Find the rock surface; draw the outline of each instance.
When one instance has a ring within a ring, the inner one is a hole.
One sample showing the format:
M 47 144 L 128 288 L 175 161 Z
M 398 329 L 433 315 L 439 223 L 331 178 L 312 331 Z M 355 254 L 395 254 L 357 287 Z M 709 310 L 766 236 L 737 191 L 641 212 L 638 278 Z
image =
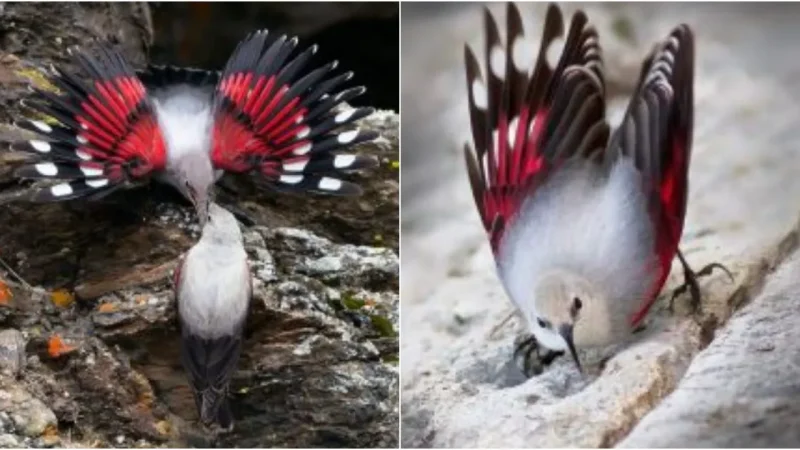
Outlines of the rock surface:
M 171 276 L 178 257 L 196 241 L 199 232 L 191 210 L 167 187 L 155 186 L 117 194 L 102 203 L 34 205 L 10 202 L 0 209 L 0 258 L 9 267 L 0 276 L 14 295 L 0 300 L 0 370 L 8 367 L 9 375 L 0 375 L 0 446 L 207 446 L 212 443 L 197 429 L 195 407 L 179 359 Z M 257 191 L 247 178 L 225 180 L 220 202 L 237 206 L 252 222 L 243 226 L 255 286 L 243 355 L 232 383 L 235 432 L 220 437 L 217 444 L 236 447 L 287 446 L 393 447 L 397 445 L 398 405 L 398 170 L 398 114 L 380 110 L 362 121 L 361 126 L 381 132 L 378 140 L 355 149 L 377 155 L 382 163 L 376 171 L 352 175 L 365 189 L 365 195 L 356 199 L 279 195 Z M 32 39 L 30 48 L 0 58 L 0 91 L 7 108 L 0 117 L 0 139 L 12 139 L 16 131 L 8 126 L 9 118 L 22 113 L 14 102 L 23 96 L 30 65 L 62 60 L 64 47 Z M 0 153 L 0 196 L 20 187 L 9 175 L 20 156 L 4 151 Z M 117 26 L 123 33 L 132 18 L 120 13 L 147 5 L 133 4 L 103 10 L 111 17 L 97 27 Z M 122 49 L 133 62 L 142 62 L 151 36 L 134 22 L 141 35 Z M 71 29 L 58 22 L 64 46 L 97 30 Z M 17 34 L 37 33 L 36 25 L 26 21 Z M 74 5 L 68 17 L 95 6 Z M 5 4 L 5 13 L 24 6 Z M 2 339 L 12 332 L 15 340 Z
M 800 7 L 791 4 L 765 8 L 727 4 L 684 4 L 679 7 L 653 4 L 570 4 L 563 7 L 568 13 L 581 6 L 598 28 L 607 66 L 612 124 L 618 119 L 649 46 L 681 21 L 692 25 L 698 38 L 695 127 L 688 216 L 682 247 L 693 267 L 719 260 L 735 273 L 734 284 L 719 275 L 701 281 L 704 297 L 702 312 L 695 320 L 686 317 L 683 301 L 673 317 L 658 303 L 648 318 L 646 330 L 633 336 L 630 343 L 584 355 L 589 371 L 582 378 L 568 360 L 561 360 L 540 376 L 526 381 L 510 361 L 512 342 L 521 326 L 513 321 L 493 332 L 512 309 L 494 273 L 494 264 L 476 214 L 463 167 L 462 145 L 470 138 L 462 67 L 463 42 L 482 46 L 480 6 L 453 5 L 435 11 L 425 5 L 405 5 L 403 17 L 403 54 L 404 160 L 402 320 L 402 442 L 403 446 L 463 447 L 614 446 L 633 430 L 631 445 L 664 445 L 654 440 L 635 440 L 637 423 L 654 408 L 646 430 L 682 426 L 691 409 L 689 389 L 675 401 L 679 406 L 659 411 L 659 405 L 681 383 L 689 366 L 738 307 L 747 303 L 758 293 L 767 274 L 796 248 L 800 191 L 797 129 L 800 61 L 778 57 L 772 49 L 796 38 Z M 536 49 L 544 4 L 529 4 L 522 7 L 527 30 Z M 791 386 L 797 378 L 797 368 L 774 372 L 776 386 Z M 754 390 L 750 401 L 756 417 L 768 407 L 770 399 Z M 693 446 L 696 433 L 689 429 L 668 443 L 673 446 Z M 791 442 L 792 430 L 756 443 Z M 676 263 L 664 297 L 682 280 Z M 750 346 L 760 347 L 769 336 L 749 336 Z M 748 23 L 743 34 L 728 27 L 731 22 Z M 504 5 L 489 5 L 502 18 Z M 742 377 L 748 377 L 747 367 L 736 366 Z M 775 421 L 788 416 L 777 410 Z
M 620 447 L 678 447 L 690 442 L 696 447 L 724 448 L 729 447 L 794 447 L 800 443 L 800 429 L 792 425 L 800 413 L 800 329 L 797 325 L 800 303 L 796 301 L 800 295 L 800 253 L 794 253 L 767 282 L 762 293 L 749 304 L 735 314 L 710 345 L 695 358 L 674 392 L 649 413 L 621 443 Z

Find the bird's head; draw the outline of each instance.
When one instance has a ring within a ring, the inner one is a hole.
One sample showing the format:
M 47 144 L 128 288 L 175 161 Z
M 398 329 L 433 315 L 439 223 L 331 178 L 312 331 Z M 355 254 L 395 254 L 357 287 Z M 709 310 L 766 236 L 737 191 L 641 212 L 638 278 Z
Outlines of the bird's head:
M 208 206 L 208 217 L 202 229 L 202 238 L 208 242 L 222 245 L 237 244 L 241 245 L 243 239 L 239 223 L 233 214 L 217 204 L 212 202 Z
M 545 346 L 554 350 L 569 351 L 578 368 L 582 372 L 581 364 L 577 354 L 575 345 L 576 341 L 580 344 L 584 339 L 584 335 L 590 332 L 591 326 L 580 319 L 586 316 L 587 310 L 593 309 L 602 304 L 601 296 L 589 281 L 583 277 L 567 272 L 557 271 L 544 276 L 537 285 L 534 291 L 535 317 L 530 317 L 531 326 L 538 340 Z
M 176 185 L 181 192 L 194 206 L 202 229 L 209 217 L 209 206 L 213 201 L 213 188 L 215 180 L 214 171 L 210 160 L 206 154 L 198 152 L 188 154 L 182 157 L 174 170 L 174 174 L 176 181 Z

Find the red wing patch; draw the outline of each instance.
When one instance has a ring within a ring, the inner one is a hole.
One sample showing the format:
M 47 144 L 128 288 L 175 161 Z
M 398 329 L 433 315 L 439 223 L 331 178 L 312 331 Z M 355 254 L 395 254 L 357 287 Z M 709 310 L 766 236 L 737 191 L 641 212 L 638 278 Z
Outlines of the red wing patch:
M 40 163 L 21 167 L 15 174 L 21 178 L 65 180 L 59 184 L 33 190 L 28 198 L 33 201 L 49 201 L 102 196 L 127 183 L 142 181 L 154 172 L 164 169 L 166 162 L 166 148 L 144 87 L 120 54 L 110 48 L 99 46 L 94 55 L 80 50 L 71 52 L 89 81 L 85 83 L 75 75 L 54 68 L 45 74 L 53 85 L 59 89 L 60 95 L 33 87 L 35 97 L 25 105 L 55 119 L 58 123 L 24 120 L 17 121 L 18 126 L 33 132 L 44 138 L 18 142 L 11 147 L 17 150 L 35 153 L 43 157 Z
M 510 2 L 507 9 L 507 45 L 503 48 L 496 23 L 489 11 L 485 12 L 486 47 L 485 52 L 486 79 L 482 75 L 477 59 L 469 47 L 465 48 L 466 70 L 472 131 L 475 151 L 466 146 L 465 152 L 473 196 L 495 253 L 508 223 L 513 220 L 523 201 L 560 161 L 576 156 L 589 156 L 605 149 L 609 130 L 604 120 L 603 81 L 601 55 L 596 33 L 580 10 L 573 16 L 564 49 L 556 68 L 551 70 L 546 60 L 546 52 L 550 45 L 564 33 L 563 19 L 559 8 L 552 4 L 547 11 L 540 49 L 532 75 L 518 67 L 513 50 L 523 37 L 522 21 L 518 9 Z
M 687 26 L 682 25 L 675 28 L 669 36 L 661 42 L 643 65 L 639 85 L 619 130 L 612 139 L 610 147 L 624 157 L 633 158 L 644 177 L 645 187 L 651 191 L 651 218 L 656 230 L 655 252 L 659 256 L 655 284 L 639 310 L 631 318 L 631 323 L 636 326 L 645 316 L 656 299 L 668 276 L 680 242 L 685 221 L 688 185 L 688 174 L 691 152 L 693 121 L 694 45 L 692 32 Z
M 351 124 L 373 112 L 372 108 L 340 109 L 341 104 L 365 92 L 363 86 L 334 93 L 335 89 L 353 76 L 351 72 L 331 77 L 337 63 L 333 62 L 311 71 L 303 71 L 317 50 L 315 45 L 290 58 L 299 41 L 282 36 L 267 44 L 268 32 L 264 30 L 252 34 L 240 44 L 228 62 L 216 91 L 216 110 L 213 134 L 212 161 L 216 167 L 227 171 L 253 173 L 261 183 L 277 189 L 299 192 L 305 191 L 341 195 L 352 195 L 362 192 L 358 185 L 336 178 L 345 173 L 374 166 L 378 162 L 373 157 L 336 152 L 377 137 L 376 133 L 353 129 Z

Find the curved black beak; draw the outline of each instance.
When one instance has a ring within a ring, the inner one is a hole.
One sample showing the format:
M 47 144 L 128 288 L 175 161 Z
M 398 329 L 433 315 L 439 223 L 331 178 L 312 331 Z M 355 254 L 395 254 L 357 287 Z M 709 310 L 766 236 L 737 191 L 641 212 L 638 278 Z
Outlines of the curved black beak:
M 559 327 L 559 333 L 564 339 L 567 344 L 570 353 L 579 371 L 579 372 L 583 373 L 581 364 L 576 351 L 573 340 L 573 325 L 569 324 L 566 324 Z

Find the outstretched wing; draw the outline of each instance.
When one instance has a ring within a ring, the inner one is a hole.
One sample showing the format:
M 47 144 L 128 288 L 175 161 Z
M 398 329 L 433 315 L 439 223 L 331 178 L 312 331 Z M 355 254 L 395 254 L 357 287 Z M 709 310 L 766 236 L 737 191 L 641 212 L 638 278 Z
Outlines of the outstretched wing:
M 106 195 L 119 187 L 144 181 L 152 174 L 164 168 L 166 161 L 165 143 L 145 89 L 133 70 L 120 53 L 108 47 L 98 45 L 93 51 L 69 50 L 83 73 L 71 73 L 54 67 L 45 73 L 49 82 L 58 89 L 59 94 L 32 86 L 34 96 L 24 104 L 55 121 L 19 120 L 15 125 L 40 135 L 41 139 L 28 140 L 12 144 L 12 149 L 40 155 L 40 162 L 20 167 L 16 173 L 19 178 L 63 180 L 48 187 L 32 189 L 27 196 L 28 200 L 40 202 L 63 200 L 85 197 L 96 198 Z
M 371 167 L 378 162 L 372 157 L 334 152 L 377 137 L 377 133 L 343 128 L 372 113 L 371 107 L 336 111 L 338 105 L 363 93 L 365 88 L 359 87 L 333 92 L 352 77 L 352 72 L 331 76 L 338 63 L 333 62 L 311 71 L 304 70 L 316 51 L 315 45 L 291 57 L 299 40 L 281 36 L 268 44 L 268 32 L 263 30 L 252 34 L 239 44 L 228 62 L 216 91 L 212 159 L 215 167 L 232 172 L 257 173 L 256 180 L 276 189 L 297 192 L 307 191 L 343 195 L 360 194 L 359 186 L 337 178 L 344 172 Z
M 604 86 L 601 54 L 596 32 L 581 10 L 573 16 L 563 51 L 555 68 L 551 70 L 546 59 L 547 48 L 564 32 L 562 13 L 556 5 L 550 5 L 547 11 L 539 53 L 532 74 L 522 71 L 514 60 L 514 48 L 523 37 L 522 22 L 517 7 L 509 2 L 507 9 L 507 45 L 503 48 L 496 23 L 490 12 L 485 10 L 486 45 L 485 56 L 487 75 L 485 82 L 476 58 L 469 47 L 465 48 L 466 70 L 472 131 L 475 148 L 474 152 L 466 144 L 465 153 L 473 195 L 495 253 L 506 226 L 514 217 L 522 202 L 560 162 L 575 156 L 588 157 L 602 153 L 608 138 L 608 127 L 604 118 Z M 485 89 L 487 98 L 484 103 L 482 96 Z
M 692 32 L 687 25 L 680 25 L 673 30 L 667 38 L 658 44 L 644 63 L 637 88 L 620 127 L 611 138 L 609 151 L 623 157 L 633 158 L 636 167 L 642 172 L 645 185 L 651 194 L 650 210 L 657 234 L 656 249 L 659 260 L 659 276 L 653 291 L 641 308 L 631 319 L 634 324 L 640 322 L 654 302 L 669 273 L 672 261 L 677 251 L 685 220 L 688 185 L 688 172 L 691 154 L 693 119 L 694 41 Z

